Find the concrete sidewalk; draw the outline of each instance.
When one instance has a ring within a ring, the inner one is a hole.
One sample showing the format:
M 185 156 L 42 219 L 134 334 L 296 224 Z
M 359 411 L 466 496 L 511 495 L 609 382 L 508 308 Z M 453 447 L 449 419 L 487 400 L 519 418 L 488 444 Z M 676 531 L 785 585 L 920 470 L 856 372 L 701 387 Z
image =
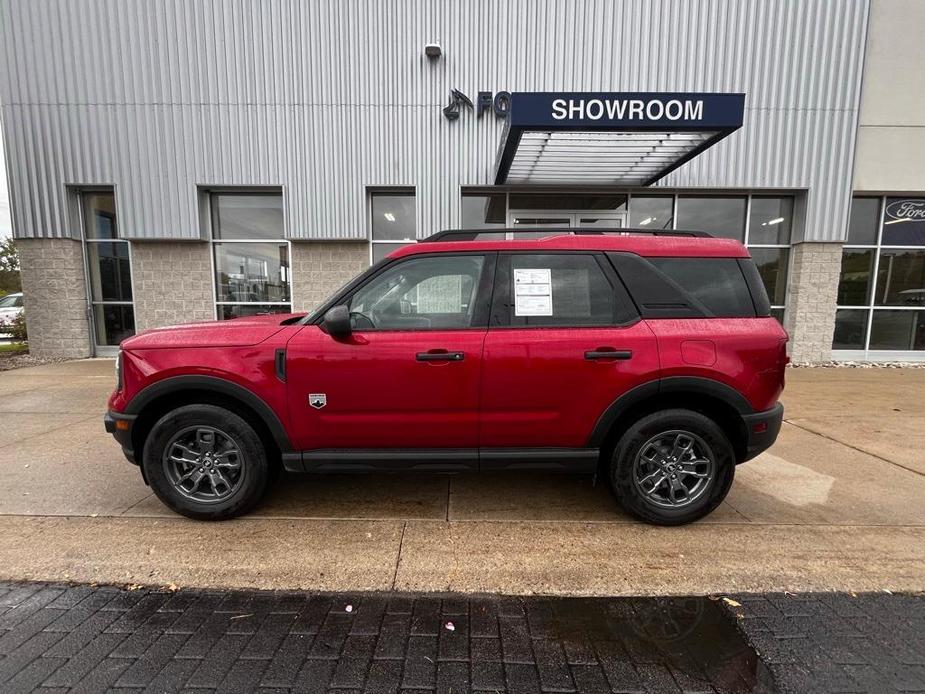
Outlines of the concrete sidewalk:
M 739 469 L 727 502 L 707 519 L 690 527 L 667 529 L 640 525 L 618 510 L 603 483 L 594 488 L 589 477 L 540 475 L 382 476 L 285 477 L 251 517 L 220 524 L 197 523 L 176 516 L 160 504 L 102 429 L 101 417 L 113 380 L 111 360 L 89 360 L 0 373 L 0 557 L 0 577 L 10 579 L 95 581 L 196 586 L 360 590 L 381 589 L 601 595 L 698 594 L 735 591 L 925 589 L 925 464 L 915 453 L 925 447 L 924 407 L 917 396 L 925 385 L 925 369 L 796 369 L 788 372 L 787 419 L 777 446 Z

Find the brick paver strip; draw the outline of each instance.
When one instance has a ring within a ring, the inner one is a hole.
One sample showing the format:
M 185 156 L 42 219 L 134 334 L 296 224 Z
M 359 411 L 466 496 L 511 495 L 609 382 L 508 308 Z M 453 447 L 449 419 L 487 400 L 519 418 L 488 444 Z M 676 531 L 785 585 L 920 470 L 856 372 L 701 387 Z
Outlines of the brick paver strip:
M 733 596 L 728 600 L 701 598 L 568 598 L 385 594 L 311 594 L 294 592 L 121 590 L 109 587 L 0 583 L 0 692 L 263 692 L 369 692 L 373 693 L 556 692 L 894 692 L 925 691 L 925 595 L 778 594 Z

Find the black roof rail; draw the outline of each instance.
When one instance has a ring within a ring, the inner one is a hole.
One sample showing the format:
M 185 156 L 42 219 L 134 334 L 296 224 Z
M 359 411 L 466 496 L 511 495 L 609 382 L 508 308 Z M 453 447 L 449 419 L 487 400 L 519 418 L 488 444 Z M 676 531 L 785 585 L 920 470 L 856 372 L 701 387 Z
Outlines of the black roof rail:
M 531 234 L 548 232 L 548 236 L 567 235 L 603 235 L 607 234 L 630 235 L 641 235 L 680 237 L 713 238 L 712 234 L 702 231 L 648 229 L 619 227 L 586 229 L 570 227 L 536 227 L 523 226 L 515 228 L 493 229 L 459 229 L 443 230 L 421 240 L 420 243 L 446 241 L 472 241 L 483 235 Z

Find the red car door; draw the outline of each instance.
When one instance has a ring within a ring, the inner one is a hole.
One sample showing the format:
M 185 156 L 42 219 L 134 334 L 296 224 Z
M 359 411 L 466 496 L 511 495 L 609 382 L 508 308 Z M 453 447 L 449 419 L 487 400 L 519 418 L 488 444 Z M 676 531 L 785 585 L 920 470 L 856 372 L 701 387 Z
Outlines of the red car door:
M 346 338 L 334 339 L 319 326 L 308 325 L 287 344 L 287 382 L 290 416 L 306 469 L 388 468 L 419 467 L 458 469 L 477 468 L 478 406 L 481 359 L 489 306 L 486 290 L 494 269 L 494 254 L 409 255 L 385 267 L 344 299 L 351 312 L 352 333 Z
M 481 467 L 486 469 L 524 466 L 575 469 L 596 463 L 596 452 L 583 451 L 599 417 L 617 397 L 639 384 L 657 378 L 659 366 L 656 338 L 641 319 L 606 257 L 596 253 L 513 253 L 499 255 L 490 325 L 484 348 L 480 427 Z

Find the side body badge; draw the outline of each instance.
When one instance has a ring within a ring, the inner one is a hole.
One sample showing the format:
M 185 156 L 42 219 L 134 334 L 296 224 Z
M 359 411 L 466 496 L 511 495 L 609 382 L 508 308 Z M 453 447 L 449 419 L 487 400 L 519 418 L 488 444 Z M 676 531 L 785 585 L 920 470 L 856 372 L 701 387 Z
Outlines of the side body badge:
M 314 393 L 308 395 L 308 401 L 311 407 L 318 409 L 325 407 L 327 401 L 326 394 L 322 393 Z

